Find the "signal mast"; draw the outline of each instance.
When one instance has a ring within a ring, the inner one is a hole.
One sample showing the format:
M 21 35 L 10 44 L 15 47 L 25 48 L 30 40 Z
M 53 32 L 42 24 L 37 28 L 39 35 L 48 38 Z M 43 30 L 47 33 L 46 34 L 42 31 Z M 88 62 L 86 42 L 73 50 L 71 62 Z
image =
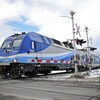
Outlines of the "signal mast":
M 75 69 L 75 73 L 76 75 L 78 70 L 77 67 L 76 54 L 76 50 L 75 39 L 75 34 L 74 21 L 74 16 L 75 12 L 74 11 L 70 11 L 70 13 L 72 21 L 72 28 L 73 36 L 73 40 L 74 52 L 74 59 Z

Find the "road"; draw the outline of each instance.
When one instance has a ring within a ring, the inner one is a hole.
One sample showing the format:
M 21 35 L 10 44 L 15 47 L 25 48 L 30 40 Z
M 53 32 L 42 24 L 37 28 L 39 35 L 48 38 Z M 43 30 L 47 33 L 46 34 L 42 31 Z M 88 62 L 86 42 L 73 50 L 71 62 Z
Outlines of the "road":
M 61 81 L 47 80 L 37 79 L 39 78 L 35 79 L 15 79 L 17 80 L 13 79 L 0 79 L 0 100 L 96 100 L 100 100 L 100 87 L 99 83 L 95 84 L 97 83 L 85 82 L 70 81 L 62 80 Z M 98 99 L 97 98 L 98 96 Z

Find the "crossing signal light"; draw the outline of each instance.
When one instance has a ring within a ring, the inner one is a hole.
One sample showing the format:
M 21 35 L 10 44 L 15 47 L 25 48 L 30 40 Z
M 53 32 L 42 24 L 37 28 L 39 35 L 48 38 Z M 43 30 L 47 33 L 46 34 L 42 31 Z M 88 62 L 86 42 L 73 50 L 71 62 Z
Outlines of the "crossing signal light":
M 97 48 L 92 47 L 91 46 L 90 51 L 93 51 L 97 49 Z
M 81 45 L 81 47 L 83 43 L 85 43 L 87 42 L 82 39 L 76 39 L 76 43 L 77 45 Z

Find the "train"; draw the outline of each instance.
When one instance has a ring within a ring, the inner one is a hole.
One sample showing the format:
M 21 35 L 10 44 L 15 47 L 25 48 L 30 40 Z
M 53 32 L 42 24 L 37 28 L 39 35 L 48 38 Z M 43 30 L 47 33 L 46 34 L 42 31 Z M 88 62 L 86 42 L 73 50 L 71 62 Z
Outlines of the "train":
M 4 40 L 3 44 L 1 45 L 0 52 L 0 74 L 3 75 L 8 75 L 14 78 L 20 77 L 20 76 L 24 75 L 30 77 L 36 76 L 38 74 L 42 74 L 47 75 L 52 72 L 50 71 L 59 70 L 66 70 L 66 72 L 71 71 L 75 72 L 75 70 L 74 51 L 72 43 L 68 42 L 69 41 L 61 42 L 55 39 L 51 38 L 48 37 L 35 32 L 27 32 L 29 33 L 22 32 L 21 34 L 15 33 L 15 34 L 10 36 Z M 99 56 L 94 54 L 90 54 L 90 63 L 88 60 L 88 56 L 86 51 L 82 51 L 77 49 L 76 52 L 76 56 L 77 66 L 78 70 L 84 70 L 89 68 L 89 65 L 91 68 L 95 67 L 99 67 L 100 65 L 100 60 Z

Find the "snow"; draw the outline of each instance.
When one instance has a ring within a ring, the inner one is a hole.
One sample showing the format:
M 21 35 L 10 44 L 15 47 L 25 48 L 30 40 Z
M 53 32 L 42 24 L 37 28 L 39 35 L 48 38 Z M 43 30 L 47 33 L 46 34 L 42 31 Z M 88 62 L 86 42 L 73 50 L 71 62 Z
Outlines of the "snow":
M 96 69 L 94 70 L 82 72 L 79 72 L 75 74 L 73 73 L 67 73 L 54 75 L 48 76 L 47 75 L 46 79 L 44 77 L 44 80 L 53 80 L 54 81 L 58 80 L 57 81 L 63 80 L 72 81 L 85 81 L 90 82 L 88 81 L 95 82 L 100 82 L 100 69 Z M 55 73 L 61 73 L 66 71 L 64 70 L 62 71 L 52 71 L 53 75 Z
M 88 78 L 100 78 L 100 69 L 94 69 L 96 70 L 90 70 L 92 71 L 88 73 L 90 74 L 86 77 Z
M 58 71 L 53 71 L 50 73 L 59 73 L 66 72 L 66 70 L 62 70 Z
M 94 70 L 82 72 L 78 72 L 78 74 L 86 76 L 84 77 L 87 78 L 100 78 L 100 69 L 96 69 Z M 57 73 L 62 73 L 67 71 L 65 70 L 61 70 L 63 71 L 53 71 L 51 72 L 52 74 Z M 61 76 L 70 78 L 68 77 L 72 77 L 70 76 L 74 74 L 65 74 L 65 76 L 63 75 L 59 75 Z

